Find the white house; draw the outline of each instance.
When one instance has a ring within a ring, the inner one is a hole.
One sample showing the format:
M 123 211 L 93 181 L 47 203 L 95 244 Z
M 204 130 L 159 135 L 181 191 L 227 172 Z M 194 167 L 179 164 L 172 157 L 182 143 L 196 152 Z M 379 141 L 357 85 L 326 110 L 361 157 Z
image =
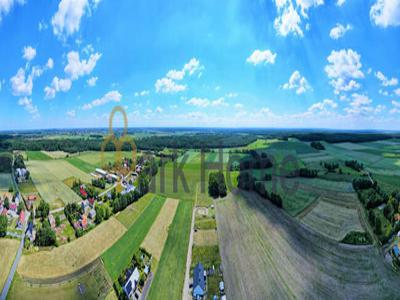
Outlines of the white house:
M 136 267 L 132 273 L 130 277 L 123 287 L 123 289 L 126 295 L 129 299 L 133 299 L 133 296 L 137 286 L 138 281 L 139 283 L 140 274 L 138 268 Z

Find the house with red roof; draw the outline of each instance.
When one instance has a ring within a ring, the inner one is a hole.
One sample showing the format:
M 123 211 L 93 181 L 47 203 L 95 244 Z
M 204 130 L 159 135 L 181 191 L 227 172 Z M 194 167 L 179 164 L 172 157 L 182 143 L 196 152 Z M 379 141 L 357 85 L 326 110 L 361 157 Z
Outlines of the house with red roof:
M 26 211 L 22 210 L 19 215 L 19 219 L 17 225 L 18 228 L 22 229 L 25 221 L 25 212 Z

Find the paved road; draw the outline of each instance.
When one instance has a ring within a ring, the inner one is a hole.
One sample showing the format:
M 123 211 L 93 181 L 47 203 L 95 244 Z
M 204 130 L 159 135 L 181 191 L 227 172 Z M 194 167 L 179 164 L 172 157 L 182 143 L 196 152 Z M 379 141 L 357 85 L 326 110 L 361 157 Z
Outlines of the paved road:
M 153 274 L 154 273 L 150 272 L 149 277 L 146 281 L 143 288 L 142 293 L 139 299 L 140 300 L 145 300 L 147 297 L 148 292 L 150 288 L 153 278 Z
M 27 220 L 29 220 L 30 213 L 26 213 L 25 220 L 23 228 L 23 232 L 21 238 L 20 244 L 10 272 L 4 286 L 0 297 L 0 300 L 5 300 L 6 298 L 12 282 L 18 265 L 21 257 L 22 255 L 22 251 L 24 246 L 24 242 L 26 229 Z M 16 184 L 14 176 L 12 176 L 16 190 L 19 194 L 19 189 L 17 184 Z M 13 162 L 12 166 L 13 164 L 14 166 L 14 160 Z

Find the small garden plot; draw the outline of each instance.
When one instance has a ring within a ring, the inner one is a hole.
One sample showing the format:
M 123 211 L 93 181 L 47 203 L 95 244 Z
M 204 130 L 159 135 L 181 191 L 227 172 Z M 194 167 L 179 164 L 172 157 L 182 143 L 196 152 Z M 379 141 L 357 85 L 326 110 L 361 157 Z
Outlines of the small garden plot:
M 112 217 L 95 228 L 80 238 L 62 246 L 54 248 L 48 251 L 41 251 L 31 254 L 22 256 L 18 268 L 18 272 L 21 276 L 31 278 L 42 279 L 55 278 L 68 275 L 79 270 L 92 262 L 101 255 L 104 251 L 110 247 L 123 235 L 126 230 L 119 222 Z
M 0 173 L 0 191 L 8 191 L 10 187 L 12 187 L 13 186 L 11 174 L 9 173 Z
M 327 237 L 341 242 L 346 235 L 352 231 L 365 232 L 359 220 L 357 209 L 351 209 L 339 206 L 326 201 L 322 198 L 318 203 L 306 216 L 302 218 L 302 222 L 317 232 Z
M 214 229 L 211 229 L 207 230 L 198 230 L 194 232 L 194 244 L 197 246 L 209 246 L 218 245 L 218 240 L 217 231 Z
M 115 291 L 119 299 L 125 299 L 127 298 L 123 287 L 129 287 L 132 291 L 132 293 L 139 296 L 142 292 L 142 290 L 147 279 L 150 274 L 150 270 L 153 269 L 153 264 L 152 255 L 144 249 L 140 248 L 133 256 L 130 262 L 127 267 L 123 270 L 114 285 Z
M 2 290 L 5 283 L 11 267 L 18 249 L 19 245 L 19 240 L 16 239 L 0 238 L 0 290 Z
M 195 230 L 199 230 L 216 229 L 215 209 L 211 206 L 209 208 L 205 207 L 197 207 L 196 210 L 195 218 L 195 222 L 194 226 Z
M 160 259 L 163 248 L 168 235 L 168 229 L 173 220 L 177 208 L 180 200 L 172 199 L 168 198 L 162 208 L 157 218 L 150 229 L 141 246 L 154 255 L 154 257 L 158 260 Z

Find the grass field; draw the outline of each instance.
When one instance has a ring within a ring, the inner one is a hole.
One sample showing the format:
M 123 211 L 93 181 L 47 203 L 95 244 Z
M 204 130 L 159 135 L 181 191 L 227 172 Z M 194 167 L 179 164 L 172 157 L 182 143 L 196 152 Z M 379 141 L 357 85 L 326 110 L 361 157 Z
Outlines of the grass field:
M 169 198 L 165 202 L 160 212 L 148 233 L 141 246 L 146 249 L 150 253 L 159 261 L 161 256 L 162 250 L 166 241 L 168 234 L 169 227 L 173 220 L 177 208 L 179 203 L 179 200 Z
M 27 159 L 30 160 L 41 160 L 39 161 L 47 160 L 51 160 L 52 158 L 43 152 L 41 151 L 27 151 Z
M 364 230 L 360 222 L 357 209 L 353 208 L 348 208 L 325 201 L 323 197 L 318 203 L 307 215 L 302 218 L 302 222 L 309 226 L 314 230 L 329 238 L 340 241 L 346 236 L 346 234 L 352 231 L 356 231 L 363 232 Z
M 190 231 L 192 212 L 192 203 L 188 201 L 181 201 L 177 209 L 173 222 L 170 227 L 167 240 L 164 247 L 159 264 L 148 295 L 147 299 L 151 300 L 156 299 L 181 299 L 185 274 L 187 253 Z
M 91 173 L 95 171 L 96 168 L 97 167 L 77 157 L 70 157 L 65 160 L 77 168 L 86 173 Z
M 207 230 L 198 230 L 195 232 L 194 233 L 194 244 L 197 246 L 208 246 L 217 245 L 218 243 L 218 238 L 216 229 L 209 229 Z
M 0 238 L 0 291 L 2 290 L 5 282 L 7 278 L 13 262 L 19 246 L 19 240 L 13 239 L 4 238 Z
M 117 220 L 121 222 L 128 230 L 143 211 L 150 203 L 155 196 L 154 194 L 150 193 L 148 193 L 135 202 L 130 205 L 122 211 L 116 215 Z
M 298 224 L 296 220 L 288 216 L 269 202 L 263 200 L 255 194 L 244 193 L 237 195 L 230 195 L 226 198 L 217 202 L 217 218 L 220 247 L 224 271 L 224 277 L 228 299 L 391 299 L 398 298 L 398 284 L 400 276 L 384 266 L 383 258 L 373 246 L 364 246 L 360 247 L 344 245 L 328 239 Z
M 35 161 L 29 160 L 26 164 L 31 174 L 32 179 L 38 191 L 44 200 L 50 204 L 51 208 L 56 208 L 57 202 L 54 201 L 58 199 L 65 203 L 77 202 L 82 199 L 66 185 L 62 181 L 72 176 L 80 179 L 84 182 L 90 182 L 92 177 L 67 162 L 63 160 Z
M 39 279 L 43 279 L 59 277 L 67 275 L 77 271 L 93 261 L 97 258 L 107 249 L 111 246 L 123 235 L 126 230 L 124 226 L 113 217 L 102 223 L 92 230 L 80 238 L 65 245 L 54 248 L 49 251 L 41 251 L 31 254 L 23 255 L 18 267 L 18 273 L 23 277 Z
M 11 175 L 10 173 L 0 173 L 0 191 L 8 191 L 10 186 L 12 186 L 13 185 Z
M 112 284 L 99 258 L 98 261 L 91 270 L 68 281 L 57 284 L 32 284 L 24 280 L 17 274 L 15 275 L 14 280 L 8 295 L 7 299 L 25 299 L 27 298 L 35 300 L 58 299 L 104 299 L 109 293 L 112 288 Z M 82 296 L 78 291 L 78 287 L 79 283 L 83 286 L 85 291 Z
M 104 167 L 103 166 L 102 157 L 100 151 L 90 151 L 86 152 L 81 152 L 78 156 L 74 156 L 85 162 L 89 164 L 98 168 Z M 114 163 L 115 162 L 115 158 L 116 152 L 104 152 L 104 163 L 108 165 L 108 162 Z M 123 157 L 132 158 L 132 152 L 121 151 L 121 158 Z
M 115 281 L 133 257 L 131 256 L 138 250 L 158 215 L 165 201 L 165 198 L 159 197 L 155 197 L 147 207 L 122 237 L 116 242 L 102 255 L 102 259 L 106 268 L 106 269 L 113 281 Z

